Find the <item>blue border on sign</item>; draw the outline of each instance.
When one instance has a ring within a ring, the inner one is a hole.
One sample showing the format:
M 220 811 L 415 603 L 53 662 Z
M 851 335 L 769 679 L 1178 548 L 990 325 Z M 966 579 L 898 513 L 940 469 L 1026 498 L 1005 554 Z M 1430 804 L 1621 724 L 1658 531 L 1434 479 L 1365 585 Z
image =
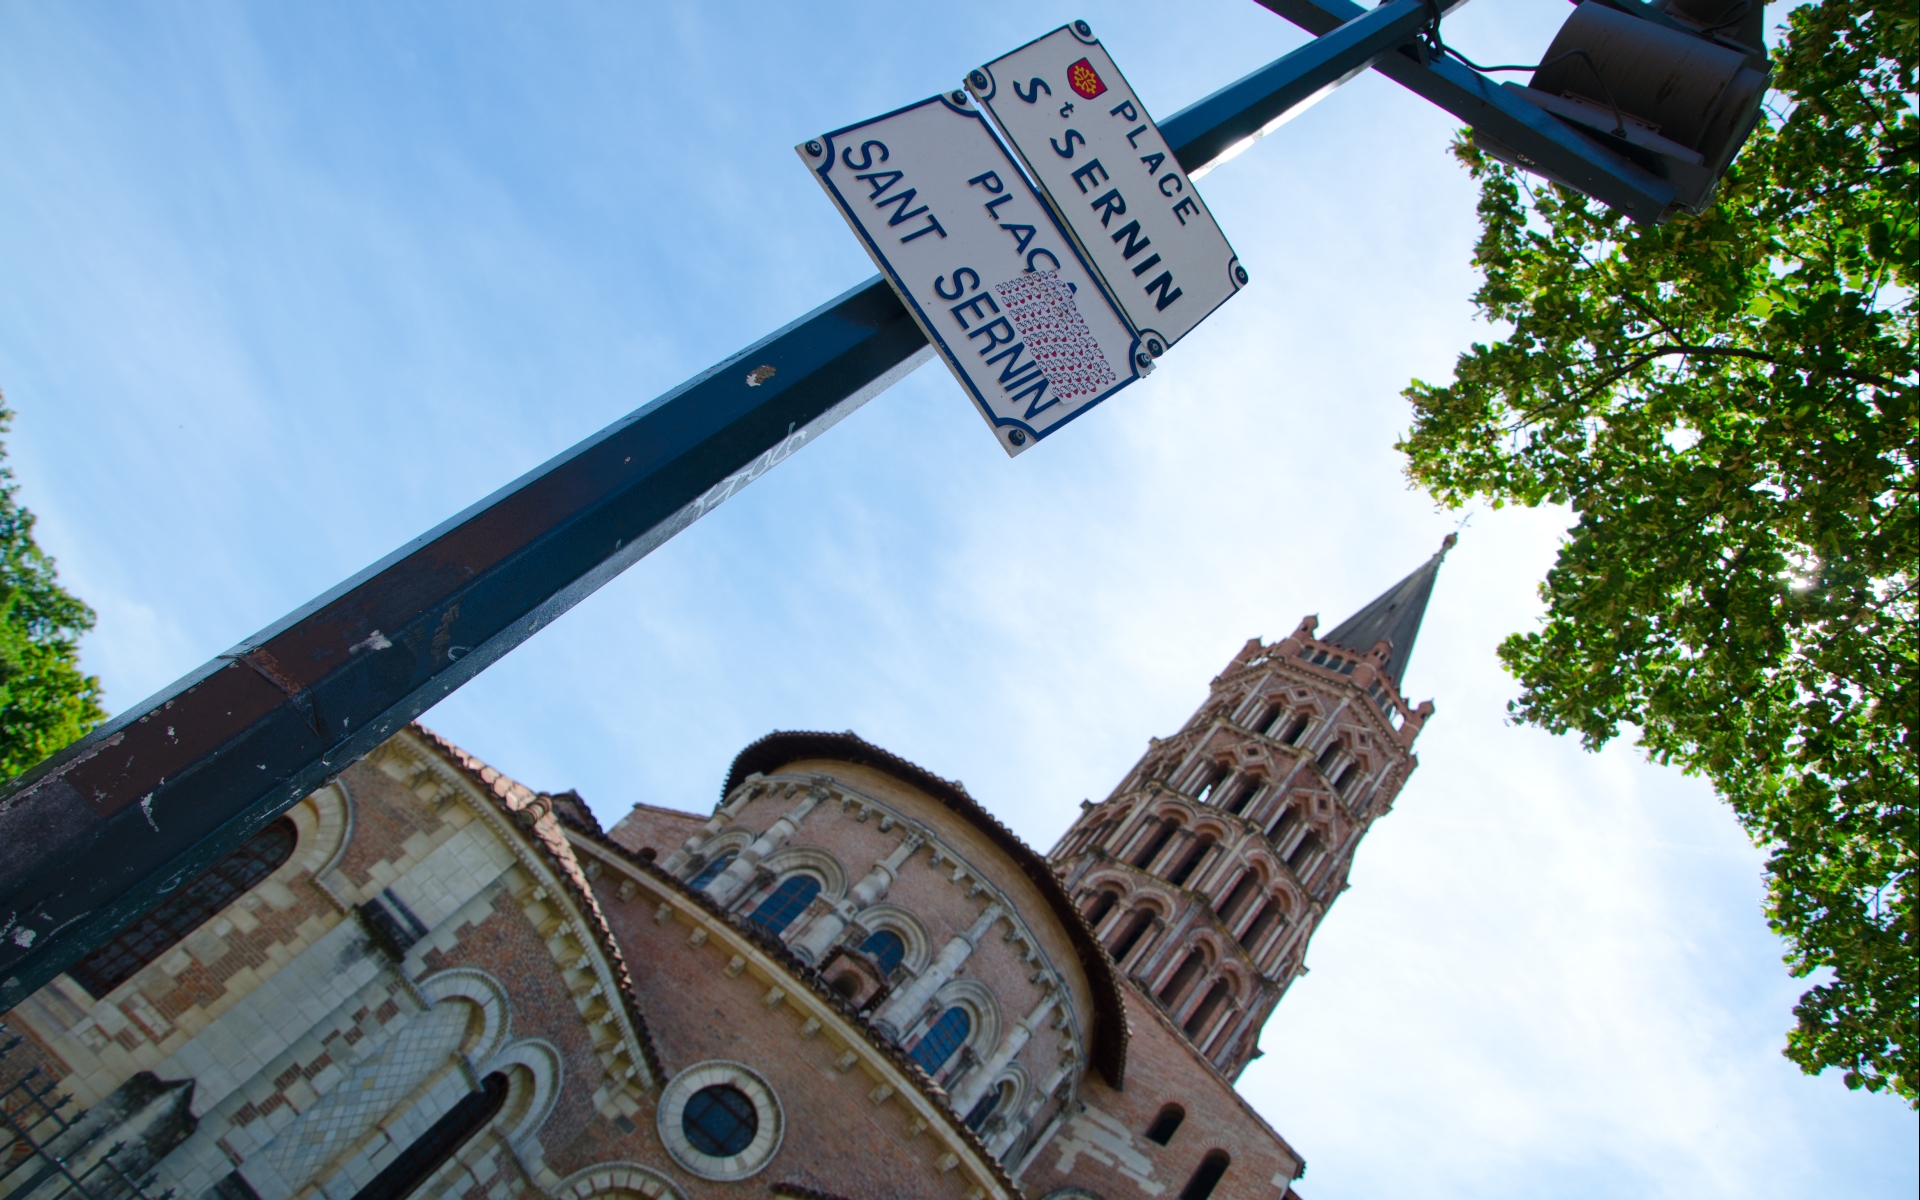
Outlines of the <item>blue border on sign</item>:
M 1083 37 L 1070 22 L 997 57 L 993 62 L 999 62 L 1063 32 L 1082 44 L 1101 48 L 1142 115 L 1172 156 L 1172 147 L 1167 143 L 1157 120 L 1152 117 L 1138 91 L 1134 89 L 1121 68 L 1097 37 Z M 1239 282 L 1235 270 L 1240 264 L 1237 254 L 1187 168 L 1182 164 L 1180 168 L 1191 195 L 1195 196 L 1227 244 L 1230 254 L 1226 267 L 1229 282 L 1233 289 L 1196 321 L 1181 338 L 1191 333 L 1245 286 Z M 989 81 L 987 87 L 975 91 L 976 98 L 992 117 L 989 128 L 997 134 L 996 126 L 1002 126 L 1001 118 L 993 103 L 998 93 L 998 81 L 990 62 L 975 69 Z M 1161 339 L 1169 350 L 1177 341 L 1166 338 L 1155 329 L 1138 327 L 1121 311 L 1121 319 L 1142 338 L 1152 335 Z M 1044 205 L 1059 226 L 1063 220 L 1049 200 L 1049 194 L 1037 187 L 1034 180 L 1028 179 L 1029 186 L 1042 196 Z M 1096 267 L 1089 264 L 1094 275 L 1100 279 L 1106 292 L 1112 288 Z M 1079 255 L 1078 243 L 1069 235 L 1069 242 L 1075 246 L 1075 254 Z M 1023 178 L 1027 172 L 1022 162 L 1021 171 Z
M 1098 270 L 1090 264 L 1041 191 L 1036 188 L 1012 152 L 977 107 L 955 105 L 947 94 L 939 94 L 820 136 L 825 152 L 823 165 L 811 167 L 903 301 L 937 349 L 944 355 L 991 426 L 1019 428 L 1037 443 L 1066 426 L 1125 387 L 1142 378 L 1137 360 L 1142 340 L 1106 286 Z M 997 416 L 929 315 L 922 309 L 892 263 L 869 232 L 830 174 L 838 160 L 836 141 L 878 123 L 937 102 L 956 115 L 978 121 L 1014 176 L 1027 188 L 1059 235 L 1062 246 L 1080 264 L 1092 288 L 1099 294 L 1121 326 L 1134 336 L 1126 353 L 1129 374 L 1112 387 L 1079 405 L 1066 417 L 1042 432 L 1021 419 Z

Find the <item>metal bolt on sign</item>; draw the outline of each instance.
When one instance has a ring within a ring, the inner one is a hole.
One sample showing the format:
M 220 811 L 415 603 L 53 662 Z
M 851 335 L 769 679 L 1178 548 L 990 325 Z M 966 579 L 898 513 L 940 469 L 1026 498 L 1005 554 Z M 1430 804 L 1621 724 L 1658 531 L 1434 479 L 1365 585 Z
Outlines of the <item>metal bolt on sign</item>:
M 911 313 L 888 278 L 877 275 L 625 416 L 223 653 L 0 788 L 0 1010 L 11 1007 L 556 617 L 935 355 L 922 322 L 952 314 Z M 1158 123 L 1157 134 L 1186 186 L 1363 70 L 1375 69 L 1465 121 L 1490 150 L 1650 224 L 1709 201 L 1713 185 L 1756 122 L 1766 72 L 1760 5 L 1741 0 L 1588 0 L 1574 14 L 1525 87 L 1499 84 L 1443 44 L 1439 23 L 1461 0 L 1393 0 L 1369 11 L 1346 0 L 1257 0 L 1315 35 L 1314 40 Z M 1111 259 L 1120 212 L 1096 235 L 1074 206 L 1094 200 L 1092 172 L 1087 196 L 1063 187 L 1043 206 L 1063 263 L 1081 258 L 1140 343 L 1107 368 L 1135 379 L 1175 342 L 1154 303 L 1185 285 L 1179 274 L 1148 296 L 1151 321 L 1129 291 L 1147 247 Z M 993 364 L 991 401 L 1021 404 L 1019 421 L 994 427 L 1011 453 L 1031 444 L 1052 408 L 1025 415 L 1044 393 L 1012 401 L 999 380 L 1033 382 L 1012 358 Z M 1014 301 L 1060 315 L 1062 286 L 1027 286 Z M 1018 278 L 1017 273 L 967 286 L 951 305 Z M 1009 194 L 1028 186 L 1017 168 L 998 180 Z M 1071 293 L 1083 317 L 1108 303 Z M 1045 157 L 1020 134 L 1012 138 L 1030 161 Z M 954 109 L 969 108 L 967 91 L 942 93 Z M 1236 289 L 1250 278 L 1237 263 L 1226 268 Z M 1112 78 L 1087 53 L 1089 68 L 1110 89 Z M 801 147 L 820 159 L 824 140 Z M 1118 185 L 1133 216 L 1135 194 Z

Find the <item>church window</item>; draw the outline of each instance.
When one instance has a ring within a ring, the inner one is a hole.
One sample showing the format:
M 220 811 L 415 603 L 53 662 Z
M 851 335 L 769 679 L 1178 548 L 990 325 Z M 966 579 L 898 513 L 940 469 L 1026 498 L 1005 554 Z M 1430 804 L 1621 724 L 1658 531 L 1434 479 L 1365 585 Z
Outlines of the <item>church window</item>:
M 1118 902 L 1119 892 L 1112 890 L 1107 890 L 1098 894 L 1086 914 L 1086 919 L 1089 926 L 1095 929 L 1108 917 Z
M 491 1121 L 501 1109 L 509 1090 L 506 1074 L 494 1071 L 484 1079 L 479 1090 L 468 1094 L 408 1146 L 354 1196 L 352 1200 L 402 1200 L 434 1174 L 468 1141 Z
M 1154 914 L 1152 910 L 1143 908 L 1136 913 L 1131 923 L 1112 946 L 1111 954 L 1116 962 L 1123 962 L 1152 925 Z
M 971 1019 L 965 1008 L 954 1006 L 948 1008 L 925 1032 L 910 1052 L 911 1060 L 931 1076 L 937 1072 L 966 1040 L 971 1030 Z
M 1306 715 L 1302 714 L 1295 717 L 1284 733 L 1278 735 L 1278 740 L 1287 745 L 1295 745 L 1306 731 L 1309 724 L 1309 719 Z
M 1239 937 L 1240 944 L 1250 951 L 1254 950 L 1277 922 L 1284 919 L 1282 903 L 1278 897 L 1270 897 L 1265 905 Z
M 1285 712 L 1284 703 L 1276 701 L 1263 707 L 1251 727 L 1257 732 L 1269 732 L 1279 721 Z
M 1161 822 L 1160 827 L 1148 839 L 1134 858 L 1132 865 L 1138 868 L 1147 868 L 1166 846 L 1180 827 L 1179 820 L 1168 818 Z
M 283 816 L 257 833 L 253 837 L 69 969 L 69 975 L 97 1000 L 105 997 L 268 876 L 291 857 L 297 838 L 292 820 Z
M 1289 805 L 1276 820 L 1268 833 L 1269 839 L 1277 845 L 1281 844 L 1292 831 L 1299 826 L 1301 818 L 1297 805 Z
M 1220 784 L 1229 775 L 1229 768 L 1225 765 L 1217 765 L 1210 768 L 1200 777 L 1199 784 L 1194 794 L 1197 801 L 1206 802 Z
M 1224 1151 L 1214 1150 L 1205 1157 L 1179 1196 L 1179 1200 L 1208 1200 L 1230 1165 L 1230 1156 Z
M 1225 978 L 1217 980 L 1201 1002 L 1194 1009 L 1183 1027 L 1189 1038 L 1196 1038 L 1206 1031 L 1209 1024 L 1230 995 L 1232 989 Z
M 1328 773 L 1339 756 L 1343 748 L 1342 743 L 1336 739 L 1326 745 L 1318 757 L 1317 764 L 1323 775 Z
M 1168 877 L 1168 881 L 1175 886 L 1183 886 L 1200 865 L 1205 856 L 1215 844 L 1212 838 L 1202 837 L 1197 839 L 1187 855 Z
M 1243 873 L 1216 911 L 1223 921 L 1230 921 L 1258 888 L 1259 881 L 1257 876 L 1252 870 Z
M 689 886 L 696 891 L 704 888 L 726 870 L 737 857 L 737 852 L 730 850 L 721 854 L 705 865 L 691 880 Z
M 773 934 L 780 934 L 801 914 L 819 893 L 822 885 L 819 880 L 810 875 L 795 874 L 782 881 L 756 908 L 749 918 L 751 923 Z
M 682 1130 L 690 1143 L 702 1153 L 717 1158 L 728 1158 L 739 1154 L 749 1146 L 758 1132 L 759 1118 L 752 1100 L 738 1088 L 728 1084 L 714 1084 L 699 1090 L 688 1099 L 682 1118 Z
M 1003 1081 L 1001 1084 L 984 1094 L 973 1106 L 964 1119 L 966 1126 L 978 1134 L 1012 1089 L 1010 1081 Z
M 1184 1108 L 1178 1104 L 1167 1104 L 1161 1109 L 1144 1135 L 1148 1140 L 1164 1146 L 1168 1144 L 1183 1122 L 1186 1114 Z
M 870 935 L 859 948 L 861 952 L 871 958 L 879 968 L 883 976 L 891 974 L 903 961 L 906 950 L 905 941 L 893 930 L 879 930 Z
M 1192 950 L 1159 992 L 1159 999 L 1170 1007 L 1175 1004 L 1206 967 L 1205 953 L 1199 949 Z
M 1261 780 L 1256 776 L 1246 776 L 1243 783 L 1232 796 L 1223 803 L 1222 807 L 1229 813 L 1238 814 L 1243 812 L 1260 789 Z
M 1287 859 L 1287 865 L 1298 873 L 1303 870 L 1313 855 L 1317 853 L 1320 847 L 1320 840 L 1316 832 L 1309 831 L 1299 842 Z
M 1358 772 L 1358 763 L 1349 763 L 1333 783 L 1333 788 L 1344 796 L 1350 783 L 1352 783 Z

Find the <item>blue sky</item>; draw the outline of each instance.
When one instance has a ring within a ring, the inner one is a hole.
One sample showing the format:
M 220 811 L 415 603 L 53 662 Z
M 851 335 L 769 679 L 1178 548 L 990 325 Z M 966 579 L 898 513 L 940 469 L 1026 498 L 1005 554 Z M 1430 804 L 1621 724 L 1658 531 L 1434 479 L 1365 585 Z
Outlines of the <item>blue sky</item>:
M 0 1 L 0 386 L 18 413 L 11 460 L 65 580 L 101 613 L 84 658 L 120 709 L 604 424 L 871 273 L 871 266 L 790 150 L 798 140 L 954 86 L 967 69 L 1075 17 L 1089 19 L 1146 103 L 1163 116 L 1304 40 L 1250 0 L 1150 4 L 575 4 L 85 5 Z M 1455 122 L 1383 79 L 1364 76 L 1205 179 L 1201 190 L 1255 280 L 1141 383 L 1011 463 L 937 364 L 924 368 L 597 594 L 431 713 L 427 723 L 534 787 L 579 789 L 609 822 L 636 801 L 707 810 L 733 753 L 771 728 L 851 729 L 969 787 L 1032 843 L 1049 846 L 1085 798 L 1103 796 L 1154 735 L 1175 730 L 1246 636 L 1282 637 L 1309 611 L 1336 622 L 1425 558 L 1457 520 L 1407 488 L 1394 450 L 1410 377 L 1441 378 L 1471 338 L 1473 188 L 1444 152 Z M 1707 788 L 1617 745 L 1598 755 L 1503 720 L 1514 687 L 1492 657 L 1500 636 L 1530 623 L 1566 514 L 1479 511 L 1444 569 L 1406 685 L 1439 706 L 1397 811 L 1376 829 L 1241 1087 L 1308 1159 L 1308 1197 L 1746 1196 L 1757 1192 L 1910 1197 L 1916 1189 L 1914 1116 L 1901 1105 L 1803 1076 L 1777 1055 L 1797 991 L 1760 916 L 1760 858 Z M 1479 0 L 1448 21 L 1448 39 L 1481 61 L 1531 61 L 1569 10 L 1560 0 Z

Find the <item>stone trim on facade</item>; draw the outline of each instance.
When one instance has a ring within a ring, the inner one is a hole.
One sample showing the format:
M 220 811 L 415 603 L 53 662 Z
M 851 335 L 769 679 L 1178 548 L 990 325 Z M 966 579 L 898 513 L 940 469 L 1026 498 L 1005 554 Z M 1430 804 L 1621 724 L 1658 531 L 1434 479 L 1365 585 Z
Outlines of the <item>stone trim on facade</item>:
M 422 749 L 448 764 L 510 820 L 497 830 L 508 845 L 524 845 L 534 850 L 545 874 L 558 884 L 574 916 L 540 931 L 552 947 L 553 939 L 584 934 L 599 954 L 610 976 L 598 990 L 612 992 L 620 1005 L 627 1037 L 641 1053 L 637 1065 L 645 1074 L 643 1085 L 657 1088 L 667 1076 L 633 986 L 631 974 L 583 870 L 561 826 L 560 812 L 570 812 L 571 806 L 556 807 L 550 799 L 522 785 L 415 722 L 368 758 L 375 765 L 406 737 L 416 741 Z M 535 894 L 536 902 L 549 897 Z
M 696 926 L 693 938 L 724 941 L 734 952 L 741 972 L 747 969 L 746 953 L 754 956 L 768 980 L 787 979 L 802 984 L 809 994 L 805 1000 L 835 1017 L 846 1042 L 863 1041 L 865 1052 L 851 1048 L 842 1056 L 843 1072 L 862 1061 L 883 1078 L 873 1092 L 875 1104 L 904 1093 L 891 1079 L 910 1085 L 918 1097 L 916 1122 L 926 1129 L 929 1113 L 943 1125 L 942 1137 L 949 1145 L 958 1144 L 971 1157 L 974 1174 L 989 1177 L 995 1189 L 979 1188 L 979 1196 L 998 1195 L 1014 1200 L 1025 1195 L 978 1135 L 966 1127 L 945 1090 L 912 1061 L 907 1052 L 875 1029 L 865 1015 L 832 989 L 820 972 L 799 958 L 783 941 L 740 920 L 703 891 L 694 891 L 668 871 L 619 844 L 604 833 L 568 821 L 565 828 L 579 849 L 595 855 L 663 899 L 655 920 L 684 920 Z M 952 1152 L 943 1173 L 963 1164 L 959 1155 Z
M 943 779 L 850 733 L 774 732 L 749 745 L 734 759 L 721 792 L 722 805 L 751 774 L 771 774 L 785 765 L 806 759 L 836 760 L 879 769 L 933 798 L 983 833 L 1015 863 L 1046 900 L 1067 933 L 1093 994 L 1095 1011 L 1090 1063 L 1114 1089 L 1124 1086 L 1127 1036 L 1125 1011 L 1113 965 L 1048 861 L 990 814 L 957 783 Z

